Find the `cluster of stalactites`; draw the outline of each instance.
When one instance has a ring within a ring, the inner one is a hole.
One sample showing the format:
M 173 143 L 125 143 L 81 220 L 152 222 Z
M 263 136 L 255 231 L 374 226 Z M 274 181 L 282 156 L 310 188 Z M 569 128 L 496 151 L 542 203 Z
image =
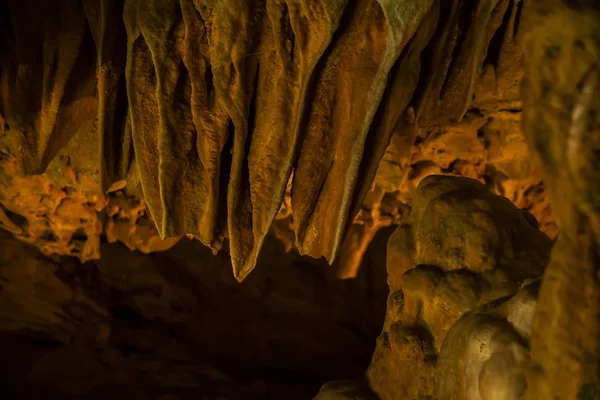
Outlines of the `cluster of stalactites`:
M 346 231 L 369 189 L 392 133 L 410 132 L 403 117 L 407 107 L 414 107 L 421 127 L 461 119 L 473 95 L 473 88 L 493 37 L 507 16 L 523 5 L 518 0 L 449 1 L 427 0 L 251 0 L 181 0 L 69 1 L 4 0 L 0 5 L 2 33 L 0 68 L 1 85 L 0 110 L 3 134 L 10 136 L 24 173 L 40 173 L 78 131 L 95 129 L 100 157 L 104 191 L 114 182 L 135 176 L 161 237 L 191 234 L 216 252 L 228 237 L 235 278 L 241 282 L 254 267 L 262 244 L 279 209 L 292 170 L 293 176 L 291 198 L 296 245 L 301 253 L 334 260 Z

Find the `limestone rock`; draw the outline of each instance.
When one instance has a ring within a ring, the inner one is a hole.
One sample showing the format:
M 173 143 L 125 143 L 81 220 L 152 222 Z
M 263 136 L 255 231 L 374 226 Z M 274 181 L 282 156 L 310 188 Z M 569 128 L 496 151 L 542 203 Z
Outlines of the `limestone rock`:
M 0 133 L 6 155 L 16 167 L 3 177 L 4 193 L 28 182 L 10 182 L 9 177 L 51 172 L 55 164 L 67 154 L 78 182 L 64 185 L 59 176 L 50 176 L 51 186 L 63 189 L 70 187 L 81 193 L 72 208 L 94 207 L 102 214 L 102 199 L 115 183 L 125 181 L 129 199 L 147 206 L 144 220 L 156 227 L 117 225 L 101 216 L 80 226 L 88 238 L 82 259 L 98 258 L 98 237 L 104 233 L 142 251 L 167 248 L 183 235 L 191 235 L 217 253 L 227 238 L 235 277 L 242 281 L 254 267 L 265 237 L 272 228 L 300 253 L 339 262 L 340 276 L 353 277 L 369 239 L 382 227 L 397 223 L 411 205 L 405 194 L 425 173 L 432 171 L 478 177 L 535 214 L 545 227 L 550 218 L 537 172 L 524 162 L 523 168 L 510 168 L 512 149 L 519 148 L 518 163 L 527 159 L 518 135 L 518 101 L 513 90 L 521 72 L 520 51 L 514 44 L 523 7 L 518 0 L 489 0 L 474 5 L 467 1 L 286 0 L 226 1 L 59 1 L 36 8 L 34 0 L 23 2 L 8 0 L 1 2 L 2 34 Z M 484 113 L 478 123 L 487 127 L 480 137 L 468 137 L 474 146 L 455 145 L 476 130 L 466 130 L 453 141 L 439 133 L 478 110 Z M 72 223 L 55 245 L 35 231 L 20 235 L 53 254 L 71 253 L 70 235 L 78 229 Z M 448 143 L 446 155 L 424 149 L 418 157 L 410 148 L 420 138 L 428 145 Z M 501 105 L 517 111 L 511 126 L 498 123 Z M 34 201 L 12 196 L 3 207 L 29 219 L 15 203 Z M 278 215 L 283 202 L 288 202 L 294 213 L 284 225 Z M 482 141 L 507 150 L 487 155 Z M 48 224 L 59 225 L 58 217 L 48 216 Z M 80 181 L 87 179 L 94 185 L 84 187 Z M 347 250 L 358 246 L 360 250 L 351 255 Z M 19 230 L 4 217 L 13 232 Z
M 457 321 L 447 335 L 439 355 L 435 375 L 434 398 L 439 400 L 460 399 L 471 399 L 476 400 L 492 398 L 511 399 L 517 400 L 523 397 L 526 387 L 526 373 L 529 366 L 529 344 L 534 313 L 541 280 L 524 286 L 515 296 L 494 301 L 465 314 Z
M 119 0 L 0 0 L 0 226 L 22 242 L 2 238 L 0 249 L 0 335 L 8 337 L 6 357 L 19 359 L 22 383 L 35 381 L 30 397 L 106 397 L 116 392 L 128 398 L 193 396 L 204 384 L 210 397 L 286 398 L 305 389 L 258 379 L 246 383 L 232 361 L 244 370 L 288 369 L 293 374 L 309 370 L 323 379 L 359 379 L 327 384 L 316 398 L 373 397 L 366 384 L 383 400 L 465 398 L 591 399 L 600 396 L 599 339 L 600 148 L 600 5 L 592 0 Z M 360 378 L 382 315 L 382 263 L 373 253 L 396 225 L 387 252 L 389 294 L 384 325 L 364 383 Z M 38 341 L 33 351 L 16 338 Z M 261 259 L 265 270 L 249 275 Z M 326 259 L 332 266 L 299 255 Z M 280 330 L 282 320 L 294 328 Z
M 5 149 L 5 157 L 0 163 L 0 172 L 5 179 L 0 181 L 0 226 L 22 240 L 34 245 L 46 255 L 70 255 L 78 257 L 82 262 L 100 258 L 101 236 L 105 236 L 109 242 L 120 241 L 133 250 L 138 250 L 146 253 L 165 250 L 173 246 L 180 237 L 161 239 L 143 201 L 136 190 L 135 178 L 111 187 L 107 194 L 101 190 L 98 169 L 90 170 L 91 165 L 86 160 L 90 155 L 85 152 L 86 148 L 79 140 L 73 140 L 64 152 L 49 165 L 47 172 L 41 175 L 25 176 L 20 174 L 16 161 L 9 149 Z
M 600 177 L 598 173 L 600 140 L 600 8 L 597 2 L 552 0 L 554 1 L 531 1 L 535 12 L 523 40 L 525 55 L 526 77 L 522 88 L 525 108 L 523 128 L 528 141 L 543 166 L 545 182 L 552 200 L 560 232 L 542 283 L 531 336 L 531 352 L 533 367 L 528 376 L 526 399 L 554 398 L 571 399 L 594 399 L 600 397 L 600 318 L 600 282 L 598 278 L 600 231 Z
M 409 221 L 396 229 L 389 242 L 387 255 L 388 283 L 390 287 L 386 318 L 368 373 L 370 385 L 381 399 L 410 398 L 424 398 L 433 394 L 433 379 L 437 357 L 448 332 L 463 314 L 494 300 L 515 294 L 525 281 L 542 277 L 552 243 L 548 237 L 534 227 L 508 199 L 492 194 L 485 185 L 473 179 L 434 175 L 423 179 L 419 185 Z

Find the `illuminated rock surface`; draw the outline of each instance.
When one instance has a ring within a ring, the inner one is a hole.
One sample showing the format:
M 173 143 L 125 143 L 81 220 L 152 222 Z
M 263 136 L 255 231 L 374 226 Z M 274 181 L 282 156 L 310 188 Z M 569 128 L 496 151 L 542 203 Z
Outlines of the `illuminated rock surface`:
M 0 375 L 17 397 L 78 398 L 145 398 L 308 399 L 318 392 L 317 399 L 599 399 L 599 203 L 600 6 L 593 0 L 56 0 L 0 0 L 0 226 L 3 230 L 0 251 L 0 329 L 3 363 L 12 367 L 10 375 Z
M 463 314 L 498 299 L 514 295 L 525 281 L 541 278 L 552 244 L 549 238 L 532 226 L 524 214 L 506 199 L 493 194 L 480 182 L 466 178 L 430 176 L 420 182 L 410 219 L 396 229 L 388 243 L 387 259 L 388 281 L 390 289 L 385 322 L 367 376 L 372 387 L 382 400 L 401 398 L 424 398 L 432 395 L 437 359 L 447 334 Z M 469 331 L 461 333 L 468 336 Z
M 467 1 L 327 1 L 150 1 L 58 1 L 36 7 L 30 2 L 2 2 L 2 57 L 1 182 L 4 225 L 21 238 L 35 244 L 49 254 L 73 254 L 83 260 L 98 259 L 100 234 L 146 252 L 169 248 L 177 239 L 163 240 L 189 234 L 217 252 L 228 237 L 234 275 L 242 281 L 253 268 L 263 242 L 284 201 L 293 212 L 287 224 L 279 223 L 281 236 L 301 253 L 338 262 L 341 276 L 352 277 L 372 236 L 380 227 L 398 223 L 410 205 L 410 193 L 422 177 L 430 173 L 460 174 L 480 179 L 521 207 L 531 209 L 550 236 L 556 234 L 540 176 L 528 153 L 519 128 L 521 109 L 518 87 L 523 71 L 517 40 L 519 20 L 528 8 L 516 0 L 487 0 L 473 8 Z M 130 200 L 111 201 L 104 193 L 112 187 Z M 66 205 L 48 204 L 47 198 L 65 197 Z M 47 171 L 42 177 L 20 176 Z
M 434 395 L 435 399 L 519 399 L 523 397 L 526 387 L 526 374 L 530 359 L 528 346 L 540 282 L 538 281 L 525 286 L 514 296 L 508 299 L 504 298 L 487 304 L 461 317 L 449 332 L 442 347 L 436 367 Z

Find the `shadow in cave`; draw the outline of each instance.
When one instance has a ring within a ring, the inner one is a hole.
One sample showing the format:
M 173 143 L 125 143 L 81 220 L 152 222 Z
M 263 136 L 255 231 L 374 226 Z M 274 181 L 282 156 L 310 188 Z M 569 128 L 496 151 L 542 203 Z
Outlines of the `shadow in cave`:
M 385 246 L 392 229 L 385 229 L 378 234 L 366 254 L 357 279 L 337 281 L 334 270 L 324 262 L 285 252 L 284 246 L 275 237 L 267 240 L 256 269 L 242 285 L 233 279 L 229 255 L 221 253 L 216 256 L 198 242 L 183 240 L 169 251 L 148 255 L 130 251 L 120 244 L 102 244 L 102 259 L 84 264 L 66 256 L 58 262 L 38 256 L 30 246 L 11 238 L 0 241 L 0 275 L 3 287 L 0 291 L 0 308 L 7 316 L 4 326 L 0 323 L 0 363 L 7 372 L 0 375 L 0 382 L 9 398 L 71 398 L 184 399 L 190 398 L 263 399 L 275 398 L 312 399 L 324 382 L 340 379 L 359 379 L 367 368 L 384 319 L 387 290 L 385 267 Z M 54 271 L 43 281 L 36 281 L 35 270 Z M 18 274 L 18 268 L 25 268 L 30 274 Z M 26 305 L 21 309 L 14 306 L 20 303 Z

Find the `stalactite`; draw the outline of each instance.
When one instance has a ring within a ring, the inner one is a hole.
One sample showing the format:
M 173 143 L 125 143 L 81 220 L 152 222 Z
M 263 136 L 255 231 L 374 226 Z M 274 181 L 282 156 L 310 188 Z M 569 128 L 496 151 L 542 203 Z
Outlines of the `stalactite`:
M 38 12 L 27 14 L 22 2 L 7 2 L 14 34 L 17 52 L 9 52 L 3 63 L 3 115 L 24 173 L 41 172 L 80 130 L 91 130 L 100 162 L 98 180 L 103 192 L 124 181 L 127 193 L 141 195 L 162 239 L 190 234 L 217 253 L 227 237 L 235 277 L 241 282 L 254 267 L 263 242 L 281 206 L 292 169 L 294 173 L 290 195 L 296 248 L 303 254 L 334 261 L 371 188 L 381 160 L 393 135 L 404 137 L 406 155 L 419 127 L 461 119 L 468 107 L 490 43 L 509 8 L 510 0 L 490 0 L 473 4 L 467 0 L 444 3 L 437 1 L 386 1 L 230 0 L 219 2 L 179 0 L 141 2 L 136 0 L 73 3 L 65 0 L 47 8 L 46 28 L 37 36 L 22 26 L 41 17 Z M 81 44 L 93 41 L 93 49 Z

